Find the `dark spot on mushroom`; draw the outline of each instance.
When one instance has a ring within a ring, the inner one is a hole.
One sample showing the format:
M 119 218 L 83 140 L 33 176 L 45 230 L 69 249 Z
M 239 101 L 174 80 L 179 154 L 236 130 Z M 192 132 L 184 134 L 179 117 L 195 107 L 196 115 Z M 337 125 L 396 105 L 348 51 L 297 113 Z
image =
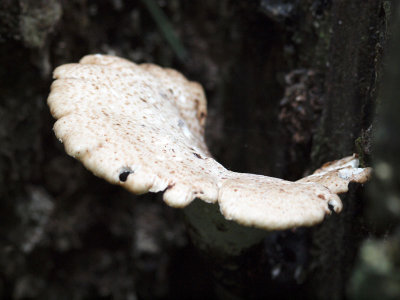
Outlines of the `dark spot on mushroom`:
M 192 152 L 194 156 L 200 159 L 202 159 L 201 155 L 197 153 L 193 152 Z
M 168 96 L 164 93 L 160 92 L 159 95 L 164 99 L 168 99 Z
M 325 200 L 326 199 L 324 195 L 322 194 L 318 194 L 318 198 Z
M 119 179 L 121 182 L 125 182 L 130 174 L 131 174 L 135 172 L 129 168 L 124 168 L 122 172 L 119 175 Z
M 174 183 L 169 183 L 166 189 L 168 190 L 169 189 L 175 186 L 176 183 L 172 182 Z
M 140 100 L 146 103 L 147 103 L 147 100 L 141 97 L 140 96 Z

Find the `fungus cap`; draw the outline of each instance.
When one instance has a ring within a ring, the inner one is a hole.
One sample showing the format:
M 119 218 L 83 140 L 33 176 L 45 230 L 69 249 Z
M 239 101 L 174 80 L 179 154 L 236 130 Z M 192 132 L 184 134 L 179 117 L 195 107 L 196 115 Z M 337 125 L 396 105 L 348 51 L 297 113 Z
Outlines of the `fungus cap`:
M 324 166 L 312 175 L 295 182 L 265 176 L 232 172 L 226 169 L 211 157 L 204 140 L 204 125 L 207 112 L 204 91 L 198 83 L 189 81 L 177 71 L 150 64 L 139 65 L 119 57 L 97 54 L 83 57 L 79 63 L 62 65 L 53 72 L 55 77 L 48 100 L 49 109 L 56 120 L 54 131 L 59 140 L 64 144 L 66 152 L 83 163 L 93 173 L 136 194 L 162 191 L 164 201 L 172 207 L 185 207 L 196 198 L 211 203 L 218 203 L 222 214 L 227 218 L 242 224 L 270 230 L 312 225 L 322 221 L 325 215 L 331 213 L 330 206 L 338 213 L 343 207 L 337 193 L 346 192 L 349 181 L 366 182 L 371 169 L 358 169 L 358 162 L 354 156 Z

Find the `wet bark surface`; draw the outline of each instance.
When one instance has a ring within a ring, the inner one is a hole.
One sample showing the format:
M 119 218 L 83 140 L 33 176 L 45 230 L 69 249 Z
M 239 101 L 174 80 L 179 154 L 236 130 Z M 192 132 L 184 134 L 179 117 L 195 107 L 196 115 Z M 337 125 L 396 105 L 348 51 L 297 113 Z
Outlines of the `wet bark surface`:
M 115 54 L 138 62 L 151 62 L 176 69 L 204 86 L 208 99 L 207 144 L 217 160 L 230 169 L 293 179 L 298 178 L 324 162 L 357 152 L 366 164 L 371 160 L 370 132 L 374 130 L 373 120 L 391 10 L 390 1 L 265 0 L 241 1 L 157 1 L 153 0 L 131 1 L 63 1 L 4 0 L 0 4 L 0 299 L 210 299 L 237 296 L 249 299 L 276 297 L 284 299 L 296 294 L 297 299 L 344 299 L 360 241 L 373 229 L 365 229 L 363 216 L 365 200 L 359 187 L 354 186 L 344 198 L 345 212 L 330 217 L 322 224 L 314 228 L 272 233 L 259 245 L 234 261 L 241 268 L 227 271 L 230 259 L 211 260 L 206 253 L 199 253 L 188 238 L 181 212 L 164 205 L 159 194 L 134 196 L 93 176 L 76 161 L 67 156 L 51 131 L 53 120 L 45 104 L 52 78 L 51 71 L 60 64 L 78 61 L 84 55 L 91 53 Z M 165 18 L 158 15 L 160 9 Z

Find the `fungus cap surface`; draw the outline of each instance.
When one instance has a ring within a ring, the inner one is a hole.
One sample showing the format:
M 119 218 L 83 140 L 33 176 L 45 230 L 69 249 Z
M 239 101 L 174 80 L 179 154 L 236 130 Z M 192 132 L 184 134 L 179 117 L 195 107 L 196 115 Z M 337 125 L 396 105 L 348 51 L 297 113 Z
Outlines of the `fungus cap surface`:
M 211 157 L 204 140 L 204 125 L 207 112 L 204 91 L 198 83 L 189 81 L 177 71 L 150 64 L 139 65 L 119 57 L 97 54 L 83 57 L 79 63 L 62 65 L 53 72 L 55 77 L 48 100 L 49 109 L 56 120 L 54 131 L 59 140 L 64 144 L 66 152 L 83 163 L 94 174 L 137 194 L 164 191 L 163 198 L 168 205 L 175 207 L 185 207 L 196 198 L 211 203 L 218 203 L 224 216 L 241 224 L 253 226 L 270 230 L 312 225 L 322 221 L 330 206 L 338 213 L 343 206 L 337 193 L 346 192 L 349 181 L 366 182 L 371 170 L 357 168 L 358 164 L 353 156 L 328 166 L 324 166 L 314 174 L 296 182 L 292 182 L 265 176 L 230 172 Z

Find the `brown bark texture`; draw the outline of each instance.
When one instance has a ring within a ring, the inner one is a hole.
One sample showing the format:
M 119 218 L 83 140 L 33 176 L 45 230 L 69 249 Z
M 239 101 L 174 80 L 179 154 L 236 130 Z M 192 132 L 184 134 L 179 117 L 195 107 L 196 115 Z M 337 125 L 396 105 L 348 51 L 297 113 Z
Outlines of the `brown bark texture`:
M 359 186 L 353 186 L 343 198 L 345 209 L 340 215 L 332 215 L 319 226 L 272 233 L 260 244 L 235 259 L 235 269 L 228 271 L 229 259 L 211 260 L 191 243 L 180 211 L 166 206 L 158 194 L 136 196 L 93 176 L 79 163 L 67 155 L 52 132 L 53 120 L 46 105 L 53 69 L 60 64 L 78 61 L 84 55 L 94 53 L 115 54 L 137 62 L 151 62 L 176 69 L 204 86 L 208 98 L 207 143 L 215 158 L 229 169 L 295 180 L 326 161 L 357 153 L 364 164 L 370 164 L 374 153 L 382 159 L 382 143 L 374 150 L 371 136 L 379 122 L 374 121 L 382 70 L 382 61 L 394 9 L 391 1 L 377 0 L 336 1 L 332 0 L 220 0 L 187 1 L 183 0 L 99 0 L 1 0 L 0 5 L 0 299 L 227 299 L 275 299 L 341 299 L 358 296 L 360 283 L 352 278 L 362 270 L 362 260 L 353 268 L 361 243 L 369 234 L 387 232 L 385 222 L 370 227 L 372 199 L 366 207 L 365 194 Z

